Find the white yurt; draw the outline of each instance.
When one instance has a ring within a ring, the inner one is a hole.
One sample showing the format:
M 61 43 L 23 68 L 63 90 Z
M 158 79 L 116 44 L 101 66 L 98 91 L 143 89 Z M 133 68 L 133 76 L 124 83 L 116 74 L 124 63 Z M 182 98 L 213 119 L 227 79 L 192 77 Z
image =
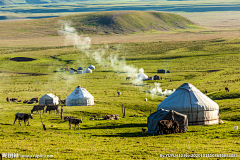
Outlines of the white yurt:
M 95 66 L 91 65 L 89 66 L 88 67 L 88 68 L 93 69 L 95 69 Z
M 58 105 L 59 103 L 59 98 L 53 94 L 51 93 L 47 94 L 44 95 L 44 96 L 39 99 L 39 105 L 48 105 L 49 104 L 54 105 Z
M 218 124 L 219 122 L 219 107 L 217 103 L 212 100 L 207 96 L 197 89 L 196 87 L 189 83 L 185 83 L 180 86 L 180 87 L 157 106 L 157 110 L 164 109 L 169 110 L 173 110 L 183 114 L 187 115 L 188 119 L 188 125 L 207 125 Z
M 83 71 L 82 70 L 78 70 L 77 73 L 78 74 L 83 74 Z
M 141 74 L 140 72 L 136 78 L 138 80 L 148 80 L 148 76 L 145 74 L 141 72 Z
M 84 71 L 84 73 L 92 73 L 92 70 L 90 68 L 86 68 Z
M 69 74 L 70 72 L 70 74 L 74 74 L 74 70 L 70 70 Z
M 77 86 L 79 87 L 76 87 L 74 91 L 66 98 L 66 106 L 89 106 L 94 105 L 94 98 L 86 89 L 81 86 Z

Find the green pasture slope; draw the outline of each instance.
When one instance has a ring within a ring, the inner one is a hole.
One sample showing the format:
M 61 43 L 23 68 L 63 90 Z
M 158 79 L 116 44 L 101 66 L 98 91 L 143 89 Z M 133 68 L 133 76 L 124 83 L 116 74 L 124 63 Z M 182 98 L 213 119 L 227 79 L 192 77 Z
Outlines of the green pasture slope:
M 17 153 L 21 155 L 34 155 L 53 156 L 52 159 L 138 159 L 161 159 L 160 154 L 239 154 L 239 130 L 234 130 L 234 126 L 240 126 L 239 90 L 240 80 L 239 74 L 240 44 L 240 39 L 215 39 L 202 41 L 178 41 L 143 43 L 109 44 L 108 50 L 104 50 L 104 45 L 92 45 L 88 53 L 106 53 L 103 57 L 104 63 L 98 63 L 90 56 L 72 46 L 36 47 L 0 47 L 0 75 L 1 80 L 0 89 L 0 125 L 1 153 Z M 220 117 L 224 122 L 223 124 L 208 126 L 189 126 L 188 132 L 184 133 L 165 135 L 154 135 L 142 132 L 142 128 L 147 129 L 147 117 L 156 110 L 157 105 L 164 100 L 164 97 L 147 93 L 156 82 L 161 84 L 163 90 L 167 89 L 172 90 L 187 82 L 192 84 L 202 91 L 208 90 L 207 95 L 218 103 L 220 107 Z M 95 106 L 64 106 L 64 116 L 72 116 L 83 119 L 80 130 L 69 130 L 67 123 L 60 119 L 60 115 L 52 114 L 42 114 L 42 120 L 48 130 L 43 131 L 40 114 L 34 113 L 29 126 L 25 127 L 23 121 L 21 127 L 17 122 L 13 127 L 14 115 L 18 112 L 30 113 L 34 104 L 15 103 L 11 104 L 6 102 L 6 97 L 16 97 L 21 100 L 28 100 L 34 97 L 40 97 L 48 93 L 52 93 L 64 100 L 78 85 L 84 86 L 95 98 Z M 134 86 L 131 81 L 126 80 L 128 74 L 120 69 L 121 65 L 116 68 L 111 68 L 111 63 L 107 61 L 109 56 L 118 54 L 119 64 L 126 64 L 137 69 L 142 68 L 149 77 L 155 75 L 158 69 L 168 69 L 172 73 L 164 74 L 159 74 L 164 80 L 150 81 L 144 81 L 144 86 Z M 61 69 L 65 67 L 86 67 L 91 64 L 96 65 L 96 70 L 91 74 L 72 75 Z M 108 114 L 120 114 L 120 120 L 111 121 L 97 120 L 102 116 Z M 15 57 L 26 57 L 36 59 L 32 61 L 18 62 L 9 60 Z M 122 119 L 122 105 L 126 106 L 126 117 Z M 92 115 L 98 115 L 96 120 L 90 120 Z M 230 92 L 224 92 L 225 87 L 229 88 Z M 203 159 L 220 159 L 211 157 Z M 116 95 L 120 90 L 121 96 Z M 145 97 L 149 101 L 144 101 Z M 180 159 L 189 159 L 184 157 Z M 239 159 L 235 157 L 230 159 Z
M 137 158 L 144 159 L 159 159 L 159 154 L 239 154 L 239 131 L 234 131 L 234 126 L 240 126 L 239 119 L 240 115 L 239 108 L 239 58 L 240 40 L 236 39 L 232 40 L 221 40 L 185 42 L 130 43 L 119 46 L 114 44 L 110 45 L 111 50 L 107 52 L 105 56 L 118 53 L 120 58 L 125 56 L 126 63 L 138 68 L 144 68 L 146 75 L 151 76 L 157 74 L 156 70 L 160 68 L 172 70 L 170 74 L 159 74 L 165 80 L 151 81 L 145 81 L 145 87 L 131 85 L 131 82 L 124 80 L 128 73 L 113 70 L 109 65 L 105 67 L 98 64 L 83 53 L 71 46 L 67 47 L 17 48 L 1 48 L 1 87 L 0 138 L 2 143 L 1 148 L 1 153 L 18 153 L 22 155 L 53 155 L 53 159 L 133 159 Z M 160 96 L 150 96 L 146 92 L 156 82 L 161 83 L 162 89 L 174 89 L 186 82 L 191 83 L 202 91 L 207 90 L 210 97 L 214 99 L 220 105 L 220 118 L 226 123 L 212 126 L 190 126 L 187 133 L 159 136 L 142 133 L 142 128 L 146 128 L 147 116 L 156 110 L 156 106 L 165 98 Z M 67 122 L 63 122 L 58 114 L 43 114 L 43 122 L 48 130 L 43 130 L 39 114 L 34 114 L 29 126 L 20 126 L 16 123 L 13 127 L 14 115 L 17 111 L 29 113 L 33 106 L 20 103 L 16 104 L 10 104 L 6 102 L 5 97 L 17 97 L 22 100 L 29 99 L 33 97 L 40 97 L 47 93 L 52 93 L 64 99 L 79 85 L 84 86 L 95 98 L 95 106 L 64 107 L 64 116 L 71 116 L 83 118 L 82 130 L 69 130 Z M 95 65 L 96 69 L 93 74 L 72 75 L 59 69 L 67 67 L 87 66 L 91 64 Z M 99 117 L 107 114 L 119 114 L 121 119 L 117 121 L 89 120 L 93 114 Z M 29 62 L 15 62 L 6 58 L 21 57 L 30 57 L 37 60 Z M 126 108 L 126 118 L 122 118 L 122 103 Z M 224 91 L 224 86 L 230 87 L 229 94 Z M 101 47 L 93 44 L 91 50 Z M 120 97 L 116 95 L 119 90 L 122 94 Z M 147 103 L 143 98 L 148 98 Z

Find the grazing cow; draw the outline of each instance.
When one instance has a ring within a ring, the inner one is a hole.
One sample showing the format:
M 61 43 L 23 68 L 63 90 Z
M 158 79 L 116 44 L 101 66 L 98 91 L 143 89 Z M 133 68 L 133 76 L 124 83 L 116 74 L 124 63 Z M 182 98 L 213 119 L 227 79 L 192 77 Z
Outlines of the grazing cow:
M 10 102 L 10 98 L 8 96 L 6 99 L 7 102 Z
M 166 133 L 168 134 L 171 133 L 171 129 L 173 125 L 173 121 L 171 120 L 160 120 L 158 123 L 159 129 L 158 133 L 162 135 L 163 133 L 167 134 Z
M 126 77 L 126 80 L 134 79 L 132 77 Z
M 28 101 L 27 104 L 33 104 L 35 102 L 31 101 Z
M 106 120 L 119 120 L 119 116 L 117 115 L 107 115 L 103 117 L 105 121 Z
M 225 91 L 228 92 L 229 92 L 229 91 L 228 87 L 225 87 Z
M 28 103 L 28 100 L 24 100 L 23 103 Z
M 59 100 L 60 105 L 61 104 L 65 104 L 66 100 Z
M 80 124 L 78 123 L 82 123 L 82 119 L 68 118 L 69 122 L 69 129 L 71 129 L 71 124 L 74 124 L 75 126 L 74 131 L 76 129 L 76 125 L 78 125 L 80 131 Z
M 170 128 L 171 132 L 171 133 L 175 134 L 173 133 L 179 133 L 180 132 L 179 129 L 179 123 L 177 121 L 173 121 L 173 125 L 171 129 Z
M 35 110 L 38 114 L 39 109 L 40 110 L 43 110 L 43 114 L 44 113 L 45 107 L 45 105 L 35 105 L 31 111 L 32 114 Z
M 20 121 L 23 120 L 24 120 L 25 125 L 26 127 L 26 120 L 28 123 L 28 127 L 29 125 L 29 118 L 32 119 L 33 119 L 32 114 L 20 113 L 19 112 L 15 114 L 15 120 L 13 125 L 15 125 L 16 120 L 18 119 L 19 121 L 20 127 L 21 125 Z
M 38 98 L 33 98 L 29 101 L 38 103 Z
M 18 102 L 18 98 L 11 98 L 10 100 L 13 102 Z
M 56 109 L 58 115 L 59 113 L 59 109 L 58 105 L 47 105 L 46 112 L 46 114 L 48 110 L 50 115 L 51 110 L 54 110 L 54 114 Z

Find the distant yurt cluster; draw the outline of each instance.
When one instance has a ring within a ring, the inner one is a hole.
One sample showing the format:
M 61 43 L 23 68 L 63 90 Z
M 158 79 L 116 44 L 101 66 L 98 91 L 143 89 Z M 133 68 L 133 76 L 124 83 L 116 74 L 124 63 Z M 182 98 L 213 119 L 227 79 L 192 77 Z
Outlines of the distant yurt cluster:
M 91 65 L 86 68 L 87 67 L 78 67 L 78 69 L 77 70 L 73 68 L 70 68 L 69 74 L 70 72 L 70 74 L 74 74 L 76 72 L 78 74 L 89 73 L 93 73 L 92 69 L 93 71 L 95 68 L 95 66 L 93 65 Z M 84 69 L 85 68 L 87 69 Z

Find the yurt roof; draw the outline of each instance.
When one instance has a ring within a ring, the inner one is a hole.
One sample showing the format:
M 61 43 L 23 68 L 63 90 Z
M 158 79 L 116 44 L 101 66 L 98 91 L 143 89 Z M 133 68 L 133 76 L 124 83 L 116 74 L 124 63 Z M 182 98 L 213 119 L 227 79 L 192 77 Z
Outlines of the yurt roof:
M 90 68 L 94 68 L 95 70 L 95 66 L 94 65 L 90 65 L 90 66 L 87 67 Z
M 218 104 L 212 100 L 207 96 L 197 89 L 196 87 L 189 83 L 184 83 L 178 88 L 177 88 L 175 92 L 174 92 L 169 96 L 162 102 L 157 106 L 157 110 L 162 109 L 160 108 L 171 110 L 175 110 L 179 112 L 183 111 L 188 112 L 186 111 L 191 111 L 218 110 L 219 108 Z
M 46 94 L 40 98 L 54 98 L 52 99 L 57 98 L 59 98 L 57 96 L 51 93 L 47 94 Z

